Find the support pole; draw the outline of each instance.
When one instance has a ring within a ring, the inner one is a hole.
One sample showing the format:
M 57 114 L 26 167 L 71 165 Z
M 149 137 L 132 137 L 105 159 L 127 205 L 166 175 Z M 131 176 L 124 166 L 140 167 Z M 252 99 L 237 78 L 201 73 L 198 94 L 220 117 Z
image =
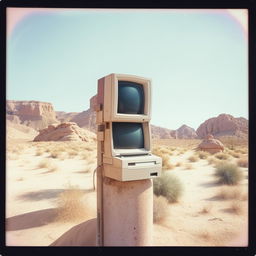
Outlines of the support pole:
M 104 177 L 103 182 L 103 194 L 104 198 L 103 203 L 103 209 L 104 227 L 103 231 L 104 237 L 104 246 L 152 246 L 153 214 L 153 191 L 152 180 L 150 179 L 123 182 Z

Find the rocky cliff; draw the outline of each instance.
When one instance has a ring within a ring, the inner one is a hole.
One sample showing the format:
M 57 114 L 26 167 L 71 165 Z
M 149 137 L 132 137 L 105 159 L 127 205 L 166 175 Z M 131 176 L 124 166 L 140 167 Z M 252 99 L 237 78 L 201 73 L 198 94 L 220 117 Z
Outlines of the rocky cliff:
M 211 118 L 207 120 L 199 126 L 196 132 L 199 137 L 203 139 L 204 138 L 209 134 L 211 134 L 215 136 L 215 137 L 224 136 L 235 136 L 243 138 L 247 137 L 248 133 L 248 120 L 242 117 L 238 118 L 233 117 L 232 115 L 225 114 L 221 114 L 217 117 Z
M 54 109 L 51 103 L 42 102 L 36 101 L 21 101 L 7 100 L 6 103 L 6 108 L 7 120 L 11 121 L 17 124 L 21 124 L 33 128 L 37 130 L 45 128 L 49 125 L 55 123 L 59 123 L 59 122 L 56 118 Z
M 80 128 L 76 123 L 70 122 L 65 122 L 65 123 L 49 125 L 47 128 L 40 130 L 38 135 L 34 138 L 34 141 L 82 141 L 89 142 L 96 141 L 96 135 L 93 133 L 87 130 Z
M 186 125 L 182 125 L 181 127 L 176 130 L 176 137 L 180 139 L 191 139 L 196 138 L 198 137 L 196 131 L 192 128 Z

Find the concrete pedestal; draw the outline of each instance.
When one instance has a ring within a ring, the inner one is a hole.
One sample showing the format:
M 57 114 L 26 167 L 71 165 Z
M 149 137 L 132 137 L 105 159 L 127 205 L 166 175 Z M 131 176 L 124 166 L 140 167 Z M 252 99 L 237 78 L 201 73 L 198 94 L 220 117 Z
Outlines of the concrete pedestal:
M 104 216 L 103 227 L 103 246 L 152 246 L 153 214 L 153 187 L 151 179 L 123 182 L 104 177 L 103 182 L 103 207 L 104 211 L 103 216 Z

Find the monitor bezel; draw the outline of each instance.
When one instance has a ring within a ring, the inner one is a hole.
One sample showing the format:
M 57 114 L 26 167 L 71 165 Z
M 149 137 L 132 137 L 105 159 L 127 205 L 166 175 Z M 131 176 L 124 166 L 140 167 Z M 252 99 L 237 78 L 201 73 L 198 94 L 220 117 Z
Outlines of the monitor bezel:
M 105 122 L 146 122 L 150 121 L 151 117 L 151 80 L 147 78 L 132 75 L 122 74 L 111 74 L 105 77 L 104 84 L 104 113 L 103 117 Z M 128 114 L 118 113 L 118 81 L 124 81 L 137 83 L 143 85 L 144 97 L 144 114 Z
M 110 124 L 110 136 L 111 146 L 112 156 L 122 156 L 139 155 L 143 155 L 151 153 L 151 135 L 150 124 L 147 122 L 138 122 L 142 124 L 144 139 L 144 148 L 132 149 L 118 149 L 114 148 L 113 135 L 113 130 L 112 121 Z

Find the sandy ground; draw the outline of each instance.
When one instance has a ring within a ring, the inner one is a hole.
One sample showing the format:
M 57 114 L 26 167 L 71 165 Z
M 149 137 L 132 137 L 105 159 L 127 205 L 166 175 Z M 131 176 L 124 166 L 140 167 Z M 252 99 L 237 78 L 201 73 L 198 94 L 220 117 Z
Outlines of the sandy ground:
M 91 151 L 89 159 L 81 159 L 80 155 L 63 160 L 56 158 L 50 158 L 58 168 L 52 172 L 45 168 L 38 168 L 39 163 L 44 159 L 49 159 L 49 153 L 45 152 L 41 155 L 36 155 L 38 144 L 30 142 L 16 142 L 7 145 L 23 145 L 24 149 L 7 153 L 7 171 L 6 226 L 6 237 L 7 245 L 24 246 L 48 246 L 73 227 L 96 217 L 96 194 L 93 190 L 93 171 L 96 166 L 96 151 Z M 178 156 L 178 150 L 170 157 L 171 163 L 175 164 L 180 161 L 181 166 L 168 171 L 179 177 L 183 184 L 184 192 L 178 203 L 168 205 L 169 216 L 160 223 L 154 225 L 154 234 L 153 238 L 155 246 L 247 246 L 247 210 L 248 168 L 242 168 L 244 177 L 240 184 L 235 186 L 228 186 L 218 185 L 213 174 L 215 168 L 204 159 L 191 164 L 192 168 L 188 170 L 186 166 L 189 156 L 193 155 L 194 151 L 190 149 Z M 76 186 L 85 193 L 83 201 L 88 210 L 82 219 L 77 220 L 63 221 L 56 220 L 56 214 L 57 200 L 63 191 L 69 190 L 71 186 Z M 230 190 L 235 188 L 240 191 L 243 199 L 234 199 L 222 200 L 216 196 L 223 187 Z M 235 200 L 242 212 L 236 213 L 232 211 L 232 205 Z M 202 211 L 205 207 L 206 211 Z

